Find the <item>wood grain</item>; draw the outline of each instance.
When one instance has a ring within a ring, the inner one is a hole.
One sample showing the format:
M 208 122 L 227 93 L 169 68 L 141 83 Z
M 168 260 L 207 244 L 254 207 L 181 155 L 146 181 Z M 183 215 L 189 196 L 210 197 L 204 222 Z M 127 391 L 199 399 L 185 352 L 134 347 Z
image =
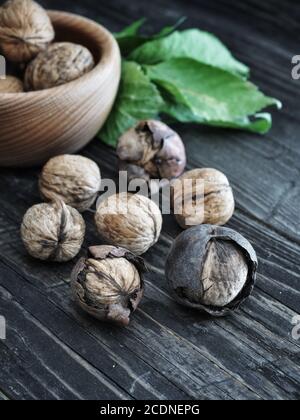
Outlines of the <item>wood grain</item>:
M 112 107 L 117 91 L 120 78 L 120 54 L 118 46 L 112 35 L 103 27 L 87 19 L 71 14 L 59 12 L 49 12 L 56 32 L 56 40 L 62 40 L 81 44 L 89 48 L 95 57 L 96 67 L 86 75 L 74 81 L 58 87 L 41 91 L 12 94 L 0 94 L 0 119 L 1 123 L 0 138 L 0 166 L 26 167 L 43 163 L 51 157 L 59 154 L 76 152 L 88 143 L 96 134 L 103 125 Z
M 215 33 L 223 39 L 236 55 L 251 67 L 253 80 L 268 93 L 281 99 L 285 110 L 274 114 L 274 128 L 266 137 L 194 126 L 176 125 L 186 144 L 190 168 L 209 166 L 224 171 L 233 185 L 238 208 L 229 226 L 239 231 L 253 243 L 260 260 L 258 283 L 253 295 L 235 315 L 224 319 L 215 320 L 178 306 L 170 296 L 164 273 L 165 258 L 174 238 L 182 231 L 171 216 L 164 217 L 164 228 L 159 243 L 147 253 L 146 260 L 152 271 L 146 277 L 146 295 L 129 328 L 122 330 L 100 324 L 79 311 L 70 300 L 69 277 L 73 264 L 44 264 L 27 257 L 19 236 L 19 227 L 24 213 L 29 206 L 40 201 L 37 183 L 38 170 L 0 170 L 0 314 L 5 313 L 8 321 L 8 339 L 0 344 L 0 398 L 19 399 L 147 399 L 298 400 L 300 396 L 300 342 L 292 338 L 292 318 L 299 313 L 300 304 L 299 175 L 299 85 L 290 78 L 290 57 L 296 53 L 300 40 L 297 30 L 300 14 L 300 7 L 290 0 L 283 2 L 271 0 L 262 4 L 257 0 L 238 2 L 231 0 L 194 0 L 190 1 L 174 0 L 171 8 L 168 0 L 153 0 L 150 5 L 143 1 L 112 0 L 108 3 L 94 0 L 53 0 L 43 2 L 45 6 L 58 7 L 98 19 L 113 31 L 143 16 L 149 16 L 147 30 L 158 30 L 162 25 L 172 23 L 183 14 L 189 17 L 186 26 L 197 26 Z M 84 151 L 84 155 L 95 160 L 101 167 L 103 178 L 117 178 L 117 160 L 114 151 L 95 140 Z M 82 255 L 89 245 L 99 244 L 92 213 L 86 213 L 87 236 Z

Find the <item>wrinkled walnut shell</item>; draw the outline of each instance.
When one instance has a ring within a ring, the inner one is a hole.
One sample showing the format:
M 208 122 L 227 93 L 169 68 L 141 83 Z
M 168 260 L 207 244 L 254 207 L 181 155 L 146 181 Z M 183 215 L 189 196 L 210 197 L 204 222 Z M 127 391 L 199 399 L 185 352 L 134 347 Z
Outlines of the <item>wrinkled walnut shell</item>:
M 8 60 L 15 62 L 26 62 L 32 59 L 41 51 L 46 49 L 49 44 L 55 38 L 54 30 L 49 17 L 44 9 L 35 2 L 31 0 L 8 0 L 0 9 L 0 45 L 3 53 Z
M 47 50 L 40 53 L 28 66 L 25 73 L 25 89 L 29 91 L 32 90 L 40 90 L 47 89 L 67 83 L 77 79 L 90 71 L 94 67 L 95 63 L 92 55 L 88 49 L 80 45 L 64 42 L 66 43 L 55 43 L 49 46 Z
M 0 79 L 0 93 L 20 93 L 24 91 L 24 89 L 23 84 L 21 80 L 13 76 L 8 76 L 4 79 Z
M 71 260 L 79 253 L 83 243 L 85 234 L 85 223 L 82 217 L 78 211 L 66 205 L 61 201 L 57 201 L 53 203 L 45 203 L 34 206 L 28 210 L 24 217 L 21 228 L 21 236 L 24 244 L 28 252 L 32 257 L 45 261 L 65 262 Z
M 43 198 L 50 201 L 58 197 L 67 204 L 81 212 L 88 210 L 92 206 L 96 199 L 101 185 L 101 176 L 99 168 L 96 163 L 89 159 L 79 155 L 62 155 L 50 159 L 44 167 L 40 176 L 39 183 L 40 191 Z
M 194 169 L 183 174 L 179 179 L 174 181 L 171 186 L 172 204 L 174 208 L 175 217 L 179 225 L 184 229 L 201 224 L 222 225 L 226 224 L 232 218 L 235 208 L 235 202 L 233 192 L 227 177 L 221 172 L 215 169 L 207 168 L 201 169 Z
M 123 171 L 127 171 L 129 182 L 135 179 L 142 179 L 148 182 L 151 179 L 165 179 L 170 180 L 179 176 L 182 174 L 186 165 L 186 154 L 184 145 L 178 134 L 169 127 L 160 121 L 149 120 L 140 122 L 137 126 L 126 132 L 119 140 L 117 150 L 117 154 L 119 158 L 119 168 Z
M 148 198 L 138 194 L 134 194 L 120 193 L 122 194 L 113 195 L 102 200 L 97 209 L 95 220 L 98 231 L 101 237 L 108 243 L 128 249 L 136 255 L 141 255 L 148 251 L 158 241 L 162 227 L 162 215 L 160 210 L 156 204 Z
M 121 326 L 128 326 L 131 316 L 138 306 L 144 294 L 144 287 L 143 274 L 146 270 L 145 264 L 141 258 L 134 255 L 126 249 L 109 246 L 97 246 L 89 248 L 89 258 L 82 258 L 77 264 L 73 270 L 71 277 L 71 285 L 74 299 L 83 310 L 98 320 L 112 322 Z
M 182 233 L 175 241 L 168 257 L 166 265 L 166 276 L 173 295 L 177 302 L 185 306 L 196 309 L 217 317 L 224 316 L 236 310 L 251 294 L 255 284 L 258 263 L 256 254 L 252 246 L 243 236 L 231 229 L 216 226 L 202 225 L 190 229 Z M 228 302 L 222 306 L 213 305 L 213 300 Z M 244 284 L 240 285 L 242 279 Z

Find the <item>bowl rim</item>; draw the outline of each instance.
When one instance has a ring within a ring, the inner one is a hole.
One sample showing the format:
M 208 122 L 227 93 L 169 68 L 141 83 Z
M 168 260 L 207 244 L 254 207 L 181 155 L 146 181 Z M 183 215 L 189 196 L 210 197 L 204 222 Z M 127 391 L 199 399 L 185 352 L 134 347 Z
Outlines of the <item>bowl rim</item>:
M 0 93 L 0 101 L 3 99 L 23 98 L 35 99 L 39 97 L 42 99 L 51 93 L 52 94 L 57 95 L 65 92 L 66 88 L 72 89 L 76 87 L 76 85 L 84 83 L 89 79 L 99 74 L 99 72 L 103 72 L 107 66 L 111 64 L 111 59 L 116 48 L 118 49 L 121 56 L 118 44 L 110 31 L 100 24 L 93 20 L 77 14 L 56 10 L 46 10 L 52 21 L 59 17 L 71 18 L 79 22 L 84 23 L 92 28 L 94 32 L 94 38 L 100 37 L 105 38 L 108 43 L 107 47 L 101 49 L 101 58 L 100 60 L 91 71 L 74 80 L 61 85 L 46 89 L 35 91 L 12 93 Z M 99 48 L 100 48 L 100 41 L 99 43 Z M 103 47 L 102 43 L 101 47 Z

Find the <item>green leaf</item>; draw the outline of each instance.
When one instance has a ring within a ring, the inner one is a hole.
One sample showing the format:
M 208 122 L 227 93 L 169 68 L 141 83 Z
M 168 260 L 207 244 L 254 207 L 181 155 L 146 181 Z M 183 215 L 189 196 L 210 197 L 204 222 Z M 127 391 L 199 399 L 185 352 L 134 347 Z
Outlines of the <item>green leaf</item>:
M 177 31 L 166 37 L 149 41 L 145 43 L 136 49 L 129 55 L 129 59 L 142 64 L 152 65 L 167 61 L 173 58 L 191 58 L 201 63 L 208 64 L 245 77 L 249 77 L 249 68 L 235 59 L 230 52 L 216 37 L 209 33 L 201 31 L 197 29 L 189 29 L 181 32 Z
M 265 134 L 269 132 L 272 127 L 272 118 L 271 114 L 267 113 L 257 113 L 251 117 L 247 117 L 228 123 L 212 122 L 207 125 L 218 127 L 229 128 L 241 130 L 241 129 L 249 131 L 254 133 Z
M 177 22 L 176 24 L 172 26 L 168 26 L 164 28 L 156 35 L 155 35 L 152 37 L 154 40 L 169 36 L 171 34 L 177 29 L 185 22 L 187 18 L 185 17 L 181 17 Z
M 145 66 L 146 73 L 153 82 L 157 84 L 163 95 L 167 104 L 164 110 L 165 113 L 174 117 L 180 121 L 189 122 L 195 122 L 207 124 L 223 126 L 236 125 L 240 124 L 245 128 L 250 125 L 245 118 L 254 115 L 266 107 L 272 105 L 280 106 L 280 102 L 266 96 L 261 92 L 251 83 L 244 80 L 239 77 L 220 69 L 200 63 L 192 59 L 186 58 L 176 58 L 154 66 Z
M 132 51 L 149 40 L 149 37 L 146 37 L 139 35 L 139 31 L 147 19 L 143 18 L 135 22 L 131 25 L 127 27 L 122 31 L 114 34 L 115 37 L 118 42 L 122 55 L 126 56 Z
M 121 32 L 117 33 L 114 34 L 117 40 L 127 37 L 132 36 L 138 35 L 139 31 L 146 21 L 146 18 L 141 18 L 143 19 L 140 19 L 129 26 L 123 29 Z
M 122 78 L 117 98 L 112 111 L 105 125 L 99 135 L 104 142 L 115 147 L 120 136 L 127 130 L 136 124 L 140 120 L 151 118 L 157 118 L 164 105 L 163 101 L 156 87 L 144 73 L 139 65 L 135 63 L 124 61 L 122 71 Z
M 139 20 L 135 22 L 131 25 L 127 27 L 122 31 L 114 34 L 115 37 L 119 44 L 120 49 L 123 56 L 126 57 L 133 51 L 149 41 L 162 38 L 167 36 L 174 32 L 187 18 L 183 17 L 173 26 L 168 26 L 162 29 L 158 34 L 146 36 L 139 33 L 146 20 L 145 18 Z
M 184 123 L 197 123 L 216 127 L 227 128 L 250 131 L 254 133 L 265 134 L 272 128 L 272 116 L 268 113 L 258 113 L 250 117 L 240 118 L 234 121 L 228 122 L 220 121 L 216 121 L 204 122 L 200 117 L 200 119 L 193 113 L 189 107 L 183 104 L 173 103 L 172 100 L 168 100 L 168 97 L 162 91 L 162 95 L 165 100 L 165 107 L 163 112 L 174 120 Z

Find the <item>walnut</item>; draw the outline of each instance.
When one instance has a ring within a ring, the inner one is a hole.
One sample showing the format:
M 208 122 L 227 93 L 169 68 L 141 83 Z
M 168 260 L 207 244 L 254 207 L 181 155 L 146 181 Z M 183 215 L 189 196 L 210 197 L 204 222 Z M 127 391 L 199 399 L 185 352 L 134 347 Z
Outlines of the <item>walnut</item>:
M 141 195 L 136 194 L 120 193 L 103 199 L 97 209 L 95 220 L 99 233 L 104 240 L 111 244 L 125 248 L 137 255 L 141 255 L 148 251 L 150 247 L 157 243 L 162 229 L 162 215 L 157 205 L 150 199 Z
M 226 224 L 233 215 L 235 207 L 235 202 L 232 189 L 226 176 L 221 172 L 215 169 L 205 168 L 189 171 L 184 174 L 177 180 L 172 183 L 172 203 L 174 206 L 176 220 L 182 228 L 186 229 L 192 226 L 203 224 L 222 225 Z
M 21 228 L 21 236 L 28 253 L 33 257 L 42 260 L 61 262 L 65 262 L 74 258 L 79 252 L 83 243 L 85 234 L 85 223 L 82 217 L 78 211 L 66 205 L 61 200 L 56 202 L 39 204 L 32 207 L 28 210 L 24 217 Z
M 40 53 L 28 66 L 25 73 L 25 86 L 26 90 L 40 90 L 47 89 L 67 83 L 79 78 L 91 70 L 95 65 L 93 57 L 88 49 L 80 45 L 64 42 L 66 43 L 54 43 L 45 51 Z
M 97 246 L 89 248 L 89 258 L 84 258 L 79 261 L 72 272 L 72 278 L 71 285 L 74 298 L 81 308 L 89 314 L 102 321 L 107 321 L 115 323 L 122 326 L 128 326 L 131 314 L 135 311 L 142 298 L 144 291 L 143 273 L 146 269 L 143 260 L 125 249 L 109 246 Z
M 166 277 L 176 300 L 182 305 L 202 311 L 214 316 L 224 316 L 237 309 L 250 295 L 255 285 L 258 263 L 256 254 L 251 244 L 241 235 L 229 228 L 207 225 L 192 227 L 178 236 L 172 247 L 166 263 Z
M 21 80 L 13 76 L 8 76 L 4 79 L 0 79 L 0 93 L 20 93 L 24 91 L 24 89 L 23 84 Z
M 54 30 L 49 17 L 44 9 L 35 2 L 31 0 L 8 0 L 0 9 L 0 45 L 3 52 L 7 59 L 14 62 L 27 62 L 37 55 L 41 51 L 47 48 L 48 44 L 55 38 Z
M 119 140 L 117 154 L 119 158 L 120 170 L 127 171 L 129 182 L 135 178 L 143 179 L 148 182 L 151 179 L 166 179 L 170 180 L 179 176 L 183 173 L 186 163 L 186 156 L 184 144 L 178 134 L 169 127 L 160 121 L 149 120 L 143 121 L 125 133 Z
M 68 205 L 75 208 L 81 212 L 88 210 L 92 206 L 96 199 L 101 185 L 101 176 L 99 168 L 96 163 L 89 159 L 78 155 L 62 155 L 50 159 L 43 169 L 39 181 L 40 192 L 43 198 L 50 201 L 58 197 L 64 201 Z

